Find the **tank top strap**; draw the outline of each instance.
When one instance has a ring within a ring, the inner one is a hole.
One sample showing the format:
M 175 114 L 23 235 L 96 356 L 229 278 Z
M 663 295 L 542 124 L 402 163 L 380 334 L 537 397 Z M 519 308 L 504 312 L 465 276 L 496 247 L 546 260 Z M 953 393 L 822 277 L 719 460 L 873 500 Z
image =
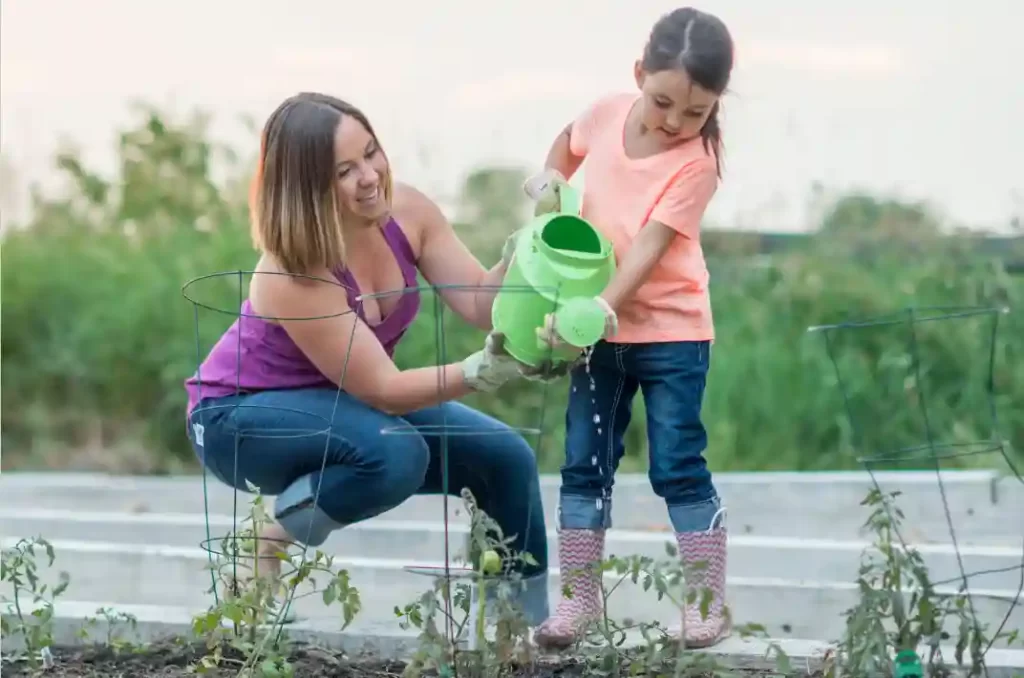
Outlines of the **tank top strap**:
M 385 238 L 394 252 L 401 268 L 406 284 L 412 284 L 416 280 L 417 268 L 417 258 L 408 239 L 395 219 L 390 217 L 383 230 Z

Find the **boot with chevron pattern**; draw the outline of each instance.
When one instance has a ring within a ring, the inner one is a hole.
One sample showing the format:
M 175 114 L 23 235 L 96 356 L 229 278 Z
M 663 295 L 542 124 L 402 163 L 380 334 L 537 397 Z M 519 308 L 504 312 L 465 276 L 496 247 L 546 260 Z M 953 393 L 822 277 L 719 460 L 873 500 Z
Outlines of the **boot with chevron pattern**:
M 676 533 L 676 540 L 682 562 L 692 568 L 688 589 L 696 592 L 696 600 L 691 604 L 686 604 L 683 613 L 684 640 L 688 648 L 704 648 L 714 645 L 731 634 L 731 619 L 725 603 L 727 550 L 727 532 L 723 525 L 708 530 Z M 706 618 L 702 614 L 701 605 L 709 588 L 712 596 Z
M 564 649 L 572 645 L 578 640 L 588 624 L 601 616 L 602 608 L 599 575 L 595 570 L 603 557 L 605 534 L 604 530 L 574 529 L 560 529 L 559 534 L 559 565 L 563 589 L 568 588 L 572 595 L 561 600 L 554 615 L 542 623 L 534 632 L 534 640 L 538 646 L 548 649 Z

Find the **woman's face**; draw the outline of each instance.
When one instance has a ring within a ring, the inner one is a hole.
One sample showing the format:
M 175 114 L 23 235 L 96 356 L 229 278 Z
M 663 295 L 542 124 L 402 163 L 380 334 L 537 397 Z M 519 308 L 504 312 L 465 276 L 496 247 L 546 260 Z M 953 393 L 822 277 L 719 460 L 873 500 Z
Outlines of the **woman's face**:
M 685 70 L 677 69 L 646 73 L 638 61 L 634 70 L 637 84 L 642 93 L 641 110 L 641 121 L 645 129 L 655 135 L 663 144 L 670 145 L 698 136 L 719 97 L 692 82 Z
M 337 198 L 343 212 L 368 220 L 377 220 L 385 215 L 389 207 L 385 198 L 385 183 L 389 168 L 387 159 L 378 143 L 364 126 L 352 115 L 345 115 L 338 126 L 335 136 L 335 171 Z

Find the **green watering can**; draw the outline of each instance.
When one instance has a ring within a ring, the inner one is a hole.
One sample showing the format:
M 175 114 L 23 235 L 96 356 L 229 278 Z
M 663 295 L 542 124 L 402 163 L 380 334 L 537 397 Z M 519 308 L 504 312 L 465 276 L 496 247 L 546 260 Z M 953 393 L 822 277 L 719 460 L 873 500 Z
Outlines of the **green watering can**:
M 518 232 L 512 260 L 492 308 L 492 327 L 505 335 L 505 349 L 519 362 L 536 367 L 549 358 L 553 363 L 575 359 L 581 350 L 594 344 L 602 338 L 605 328 L 605 313 L 593 299 L 605 289 L 615 270 L 614 250 L 609 240 L 580 216 L 581 201 L 579 191 L 565 184 L 560 187 L 560 211 L 534 217 L 529 224 Z M 556 330 L 566 345 L 553 350 L 537 338 L 537 330 L 544 326 L 546 314 L 554 313 Z

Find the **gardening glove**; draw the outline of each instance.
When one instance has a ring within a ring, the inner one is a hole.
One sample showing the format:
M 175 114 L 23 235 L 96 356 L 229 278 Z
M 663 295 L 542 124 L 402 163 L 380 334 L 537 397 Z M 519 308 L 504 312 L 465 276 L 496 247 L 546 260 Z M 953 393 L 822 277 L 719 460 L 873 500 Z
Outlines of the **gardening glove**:
M 492 332 L 487 335 L 484 348 L 472 354 L 462 361 L 461 366 L 464 379 L 470 387 L 477 391 L 489 392 L 495 390 L 511 379 L 521 376 L 520 364 L 504 350 L 504 335 L 498 332 Z
M 521 366 L 521 374 L 528 380 L 546 383 L 550 383 L 559 379 L 567 375 L 578 366 L 584 363 L 585 359 L 585 355 L 581 352 L 579 356 L 571 360 L 553 361 L 549 359 L 542 361 L 538 366 Z
M 537 337 L 539 346 L 556 348 L 566 345 L 557 331 L 555 316 L 552 312 L 545 315 L 544 325 L 536 330 Z M 612 337 L 618 332 L 618 321 L 617 314 L 603 297 L 597 296 L 592 298 L 592 302 L 600 307 L 605 315 L 605 329 L 601 339 L 607 339 Z
M 535 203 L 534 216 L 550 213 L 560 211 L 561 204 L 559 191 L 562 185 L 568 185 L 566 179 L 556 169 L 547 169 L 526 180 L 523 187 L 525 192 Z

